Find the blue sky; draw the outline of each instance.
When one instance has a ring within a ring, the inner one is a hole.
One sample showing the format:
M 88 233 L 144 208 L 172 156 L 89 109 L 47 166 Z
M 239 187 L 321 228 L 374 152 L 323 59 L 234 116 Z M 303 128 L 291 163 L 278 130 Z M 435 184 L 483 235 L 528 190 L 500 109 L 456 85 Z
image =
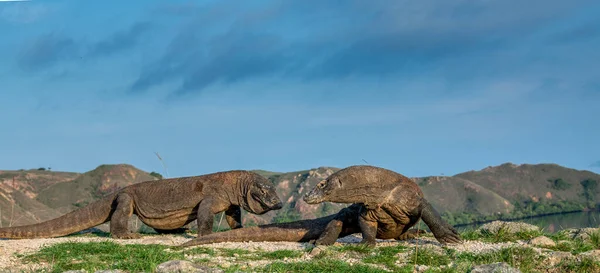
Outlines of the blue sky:
M 600 2 L 583 0 L 477 1 L 468 0 L 372 1 L 53 1 L 34 0 L 27 2 L 0 2 L 0 169 L 51 167 L 56 170 L 85 172 L 105 163 L 127 163 L 148 171 L 165 173 L 154 153 L 158 152 L 167 163 L 169 177 L 193 175 L 232 169 L 261 169 L 289 171 L 325 166 L 343 167 L 367 162 L 413 176 L 452 174 L 504 163 L 555 163 L 574 168 L 600 172 L 600 64 Z

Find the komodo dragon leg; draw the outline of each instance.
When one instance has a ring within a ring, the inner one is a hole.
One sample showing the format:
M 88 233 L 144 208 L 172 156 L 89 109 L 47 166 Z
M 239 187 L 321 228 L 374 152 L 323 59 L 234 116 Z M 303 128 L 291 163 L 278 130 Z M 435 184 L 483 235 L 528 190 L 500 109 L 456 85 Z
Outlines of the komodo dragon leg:
M 197 216 L 198 236 L 206 235 L 212 233 L 213 225 L 214 214 L 212 210 L 213 203 L 213 199 L 209 197 L 201 201 L 198 207 Z
M 231 229 L 241 228 L 242 227 L 241 216 L 241 208 L 238 206 L 232 205 L 225 211 L 226 219 L 226 220 L 229 225 Z
M 332 245 L 339 238 L 342 233 L 344 233 L 343 237 L 344 236 L 351 233 L 360 232 L 360 230 L 355 223 L 359 216 L 358 215 L 359 211 L 356 207 L 356 205 L 352 205 L 339 211 L 335 216 L 327 225 L 324 230 L 319 237 L 314 243 L 317 245 Z
M 328 223 L 325 229 L 319 237 L 315 242 L 315 245 L 331 245 L 335 243 L 339 236 L 342 231 L 343 224 L 343 220 L 339 219 L 337 217 Z
M 362 238 L 361 244 L 365 244 L 368 246 L 373 247 L 376 245 L 377 225 L 377 221 L 375 221 L 367 220 L 364 214 L 361 214 L 358 220 L 359 226 L 361 230 L 363 239 Z
M 134 207 L 133 199 L 129 195 L 125 193 L 120 193 L 116 199 L 117 205 L 111 217 L 110 222 L 110 228 L 111 234 L 113 238 L 122 239 L 136 239 L 141 237 L 141 235 L 134 233 L 130 233 L 128 226 L 128 222 L 133 213 Z
M 434 236 L 439 242 L 443 244 L 454 243 L 461 243 L 462 241 L 460 236 L 453 226 L 444 221 L 434 208 L 423 198 L 420 205 L 422 215 L 421 219 L 424 221 L 432 232 Z

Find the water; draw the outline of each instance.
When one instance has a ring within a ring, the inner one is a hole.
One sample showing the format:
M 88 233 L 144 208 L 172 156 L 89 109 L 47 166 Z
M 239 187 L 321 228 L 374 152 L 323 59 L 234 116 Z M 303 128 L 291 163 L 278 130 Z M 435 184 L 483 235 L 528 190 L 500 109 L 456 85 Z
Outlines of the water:
M 513 221 L 523 222 L 538 226 L 542 228 L 544 232 L 554 233 L 564 229 L 575 228 L 584 228 L 591 227 L 596 228 L 600 227 L 600 211 L 590 211 L 588 212 L 578 212 L 559 214 L 526 218 Z M 473 225 L 468 225 L 457 227 L 458 230 L 464 230 L 475 229 L 481 226 L 483 224 L 471 224 Z

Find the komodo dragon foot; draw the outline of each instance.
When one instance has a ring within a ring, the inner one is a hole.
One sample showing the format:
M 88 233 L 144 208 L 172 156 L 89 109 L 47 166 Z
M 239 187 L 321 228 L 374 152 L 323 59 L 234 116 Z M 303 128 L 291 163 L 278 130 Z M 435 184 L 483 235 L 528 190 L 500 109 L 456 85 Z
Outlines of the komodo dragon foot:
M 440 227 L 433 233 L 435 238 L 442 244 L 457 244 L 462 243 L 462 240 L 460 236 L 456 230 L 449 226 L 445 225 L 441 227 Z

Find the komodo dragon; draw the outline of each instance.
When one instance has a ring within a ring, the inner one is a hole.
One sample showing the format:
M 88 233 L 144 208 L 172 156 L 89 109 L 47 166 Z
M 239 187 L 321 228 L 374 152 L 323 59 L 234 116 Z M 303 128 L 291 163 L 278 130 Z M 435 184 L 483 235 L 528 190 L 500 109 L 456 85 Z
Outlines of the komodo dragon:
M 5 228 L 0 228 L 0 238 L 43 238 L 65 236 L 110 221 L 110 231 L 113 238 L 126 239 L 140 238 L 140 234 L 132 233 L 128 230 L 128 221 L 131 214 L 136 214 L 143 223 L 163 233 L 182 231 L 183 226 L 197 219 L 199 236 L 211 233 L 215 214 L 225 211 L 227 222 L 231 228 L 241 228 L 241 211 L 240 207 L 251 213 L 262 214 L 282 207 L 282 203 L 278 196 L 272 183 L 258 174 L 247 171 L 234 170 L 197 176 L 149 181 L 143 182 L 125 187 L 112 194 L 81 208 L 51 220 L 36 224 Z
M 376 238 L 389 239 L 395 238 L 404 233 L 421 219 L 425 222 L 437 240 L 443 244 L 458 243 L 462 241 L 459 235 L 453 227 L 443 220 L 434 208 L 428 203 L 419 187 L 410 179 L 393 171 L 377 167 L 376 166 L 353 166 L 342 169 L 332 174 L 325 180 L 320 182 L 308 193 L 303 197 L 304 201 L 310 204 L 317 204 L 323 202 L 350 203 L 364 204 L 366 208 L 360 215 L 358 222 L 363 238 L 361 243 L 374 246 Z
M 223 242 L 245 242 L 249 241 L 260 242 L 275 242 L 279 241 L 298 242 L 307 242 L 315 240 L 315 245 L 330 245 L 334 243 L 337 238 L 360 232 L 360 228 L 358 225 L 358 219 L 361 211 L 366 209 L 363 205 L 357 204 L 352 205 L 339 211 L 338 213 L 315 219 L 294 221 L 292 222 L 264 225 L 234 229 L 227 231 L 214 233 L 198 237 L 183 244 L 177 247 L 187 247 L 199 245 Z M 411 229 L 393 239 L 402 240 L 413 238 L 417 235 L 417 230 Z

